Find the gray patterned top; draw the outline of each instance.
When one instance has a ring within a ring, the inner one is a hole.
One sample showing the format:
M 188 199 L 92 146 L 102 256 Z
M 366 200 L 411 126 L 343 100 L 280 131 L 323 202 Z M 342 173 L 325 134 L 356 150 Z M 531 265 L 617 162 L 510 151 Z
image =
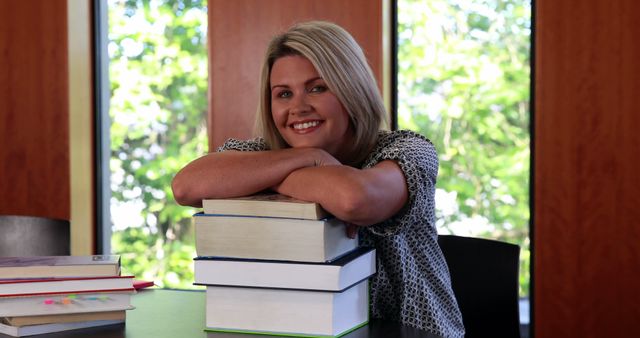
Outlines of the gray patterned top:
M 444 337 L 464 337 L 464 330 L 461 314 L 451 287 L 449 271 L 441 251 L 437 243 L 437 232 L 435 226 L 435 186 L 438 169 L 438 158 L 434 146 L 429 140 L 414 132 L 403 130 L 401 131 L 380 131 L 376 147 L 365 160 L 362 168 L 369 168 L 384 160 L 394 160 L 399 164 L 407 181 L 409 196 L 406 206 L 392 218 L 366 228 L 369 231 L 360 231 L 361 244 L 375 247 L 377 251 L 377 274 L 371 279 L 371 314 L 373 318 L 383 318 L 396 321 L 432 332 Z M 218 150 L 260 151 L 268 149 L 265 142 L 261 138 L 245 141 L 230 139 Z

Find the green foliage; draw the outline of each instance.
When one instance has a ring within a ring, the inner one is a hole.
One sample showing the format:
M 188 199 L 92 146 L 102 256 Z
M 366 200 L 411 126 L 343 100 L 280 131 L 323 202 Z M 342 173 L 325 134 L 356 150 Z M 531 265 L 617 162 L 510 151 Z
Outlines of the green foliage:
M 193 230 L 191 218 L 194 210 L 176 205 L 171 190 L 171 181 L 175 173 L 190 160 L 205 153 L 207 145 L 206 122 L 208 71 L 206 44 L 206 1 L 190 0 L 109 0 L 109 42 L 111 94 L 111 151 L 112 213 L 114 217 L 112 244 L 113 252 L 122 255 L 123 270 L 138 277 L 156 281 L 159 286 L 182 288 L 192 287 L 193 277 L 192 259 L 195 255 Z
M 529 163 L 530 154 L 529 119 L 530 3 L 512 0 L 478 0 L 474 1 L 452 0 L 401 0 L 398 5 L 399 67 L 398 81 L 399 99 L 398 121 L 400 127 L 417 131 L 431 139 L 439 150 L 440 164 L 437 199 L 438 225 L 442 232 L 493 238 L 518 244 L 522 247 L 521 262 L 521 296 L 527 296 L 529 289 Z

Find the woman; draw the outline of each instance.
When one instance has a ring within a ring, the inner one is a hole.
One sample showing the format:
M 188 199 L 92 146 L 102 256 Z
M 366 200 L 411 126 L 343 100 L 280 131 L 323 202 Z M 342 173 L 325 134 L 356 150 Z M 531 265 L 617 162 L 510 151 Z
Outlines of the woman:
M 332 23 L 315 21 L 299 24 L 272 39 L 268 47 L 262 69 L 257 123 L 262 137 L 247 141 L 230 139 L 217 152 L 206 155 L 190 163 L 175 176 L 172 186 L 176 200 L 181 204 L 199 207 L 203 198 L 220 198 L 250 195 L 268 189 L 300 199 L 317 202 L 338 218 L 348 223 L 348 234 L 351 238 L 359 230 L 362 244 L 377 248 L 377 273 L 371 280 L 371 317 L 395 320 L 447 337 L 464 336 L 462 320 L 451 286 L 448 268 L 438 245 L 435 225 L 434 198 L 438 161 L 435 149 L 429 140 L 410 131 L 380 132 L 386 113 L 372 73 L 360 48 L 347 31 Z

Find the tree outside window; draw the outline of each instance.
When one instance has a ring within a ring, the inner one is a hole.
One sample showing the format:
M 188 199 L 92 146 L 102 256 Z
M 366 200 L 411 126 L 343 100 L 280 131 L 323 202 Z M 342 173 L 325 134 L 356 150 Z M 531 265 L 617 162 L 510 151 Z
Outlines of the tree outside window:
M 440 233 L 491 238 L 521 245 L 520 288 L 521 297 L 529 294 L 529 180 L 530 146 L 529 123 L 531 7 L 527 2 L 511 0 L 398 0 L 398 127 L 414 130 L 431 139 L 439 151 L 440 167 L 436 194 L 437 224 Z
M 140 278 L 155 281 L 158 286 L 177 288 L 191 288 L 193 281 L 193 260 L 195 249 L 191 217 L 195 210 L 176 205 L 171 190 L 171 181 L 175 173 L 189 161 L 207 152 L 207 138 L 206 127 L 208 66 L 206 45 L 207 19 L 206 1 L 191 0 L 109 0 L 108 4 L 111 99 L 110 104 L 111 130 L 111 212 L 113 220 L 112 252 L 122 255 L 123 270 Z

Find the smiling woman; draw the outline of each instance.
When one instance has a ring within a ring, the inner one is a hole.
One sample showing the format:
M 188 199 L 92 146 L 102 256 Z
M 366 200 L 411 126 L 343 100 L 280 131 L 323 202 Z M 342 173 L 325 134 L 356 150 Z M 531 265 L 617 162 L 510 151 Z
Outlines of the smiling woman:
M 338 26 L 323 27 L 329 34 L 321 34 L 305 29 L 305 24 L 300 24 L 294 29 L 273 38 L 267 48 L 261 73 L 260 84 L 260 94 L 257 118 L 259 132 L 265 139 L 272 149 L 282 149 L 293 145 L 287 143 L 275 124 L 273 113 L 274 103 L 272 90 L 279 84 L 273 81 L 273 76 L 294 76 L 289 69 L 291 65 L 307 72 L 309 76 L 306 81 L 316 78 L 322 83 L 338 101 L 347 114 L 350 127 L 346 132 L 353 135 L 343 135 L 352 137 L 352 144 L 343 144 L 347 147 L 341 150 L 344 154 L 344 164 L 357 165 L 373 148 L 378 130 L 386 124 L 386 112 L 374 77 L 362 50 L 352 36 Z M 287 62 L 286 66 L 275 67 L 277 63 Z M 284 58 L 292 56 L 302 57 L 296 59 Z
M 315 202 L 348 225 L 345 229 L 345 236 L 353 236 L 352 230 L 359 231 L 361 244 L 377 248 L 377 274 L 371 280 L 370 301 L 372 317 L 395 320 L 448 337 L 462 337 L 464 329 L 445 261 L 437 242 L 435 226 L 434 196 L 438 165 L 438 158 L 432 143 L 427 139 L 410 131 L 381 131 L 385 110 L 373 76 L 361 49 L 348 32 L 333 23 L 314 21 L 296 25 L 272 39 L 267 49 L 262 69 L 260 100 L 257 118 L 262 128 L 262 137 L 250 140 L 230 139 L 216 152 L 201 157 L 188 164 L 175 177 L 172 183 L 175 199 L 182 205 L 200 206 L 202 199 L 233 197 L 254 194 L 267 189 L 302 200 Z
M 327 87 L 325 82 L 308 59 L 302 56 L 293 55 L 280 58 L 273 65 L 270 79 L 271 87 L 271 112 L 274 123 L 279 133 L 288 145 L 292 147 L 311 147 L 323 149 L 341 162 L 345 162 L 349 157 L 348 151 L 353 143 L 353 130 L 350 126 L 348 114 L 336 96 Z

